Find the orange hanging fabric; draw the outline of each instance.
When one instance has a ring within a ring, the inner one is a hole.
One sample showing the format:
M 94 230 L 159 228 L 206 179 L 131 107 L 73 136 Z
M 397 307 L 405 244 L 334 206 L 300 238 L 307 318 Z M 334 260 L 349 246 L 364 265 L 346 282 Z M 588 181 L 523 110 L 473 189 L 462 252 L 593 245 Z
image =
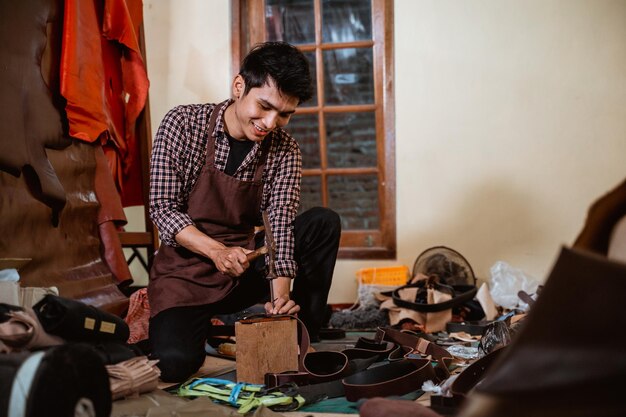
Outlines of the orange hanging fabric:
M 65 0 L 64 29 L 61 62 L 61 93 L 67 101 L 66 108 L 71 136 L 87 142 L 101 141 L 108 163 L 125 205 L 143 204 L 140 193 L 132 184 L 141 180 L 140 161 L 134 127 L 138 116 L 145 105 L 149 83 L 138 40 L 138 30 L 142 20 L 142 0 Z

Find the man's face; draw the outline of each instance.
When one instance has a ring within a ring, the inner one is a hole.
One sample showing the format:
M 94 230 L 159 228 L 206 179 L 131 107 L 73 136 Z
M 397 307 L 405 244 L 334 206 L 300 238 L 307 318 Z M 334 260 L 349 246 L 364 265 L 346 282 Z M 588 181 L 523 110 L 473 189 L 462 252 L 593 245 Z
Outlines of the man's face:
M 287 125 L 299 102 L 298 97 L 291 97 L 280 93 L 273 80 L 269 79 L 267 84 L 257 88 L 253 88 L 244 96 L 245 86 L 243 78 L 238 75 L 233 82 L 233 92 L 236 99 L 232 106 L 233 112 L 233 117 L 227 117 L 226 121 L 229 134 L 236 139 L 248 139 L 259 143 L 275 128 Z

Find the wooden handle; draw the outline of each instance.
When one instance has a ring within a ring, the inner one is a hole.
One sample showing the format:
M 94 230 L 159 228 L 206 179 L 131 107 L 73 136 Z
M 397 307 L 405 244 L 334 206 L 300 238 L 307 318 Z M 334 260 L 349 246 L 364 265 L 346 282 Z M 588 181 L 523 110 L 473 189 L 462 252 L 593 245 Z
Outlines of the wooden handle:
M 250 262 L 255 259 L 267 253 L 268 251 L 266 246 L 262 246 L 249 253 L 246 255 L 248 262 Z

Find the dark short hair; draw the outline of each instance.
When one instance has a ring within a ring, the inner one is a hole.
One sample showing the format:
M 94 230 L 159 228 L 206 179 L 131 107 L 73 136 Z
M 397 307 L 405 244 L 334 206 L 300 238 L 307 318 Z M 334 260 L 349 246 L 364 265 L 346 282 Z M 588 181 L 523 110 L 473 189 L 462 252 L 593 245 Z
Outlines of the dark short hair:
M 251 88 L 261 87 L 268 83 L 268 76 L 272 79 L 281 93 L 298 98 L 300 104 L 312 98 L 313 92 L 312 80 L 309 66 L 309 62 L 302 52 L 295 47 L 285 42 L 266 42 L 255 45 L 243 60 L 239 73 L 245 81 L 244 95 L 248 93 Z

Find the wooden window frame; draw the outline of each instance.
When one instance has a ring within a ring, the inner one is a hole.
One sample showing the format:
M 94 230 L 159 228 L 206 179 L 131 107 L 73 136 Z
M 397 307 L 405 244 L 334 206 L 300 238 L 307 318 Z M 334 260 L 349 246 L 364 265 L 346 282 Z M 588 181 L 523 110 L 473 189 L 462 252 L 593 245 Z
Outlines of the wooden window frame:
M 396 259 L 395 154 L 395 120 L 393 42 L 393 0 L 372 0 L 372 40 L 329 44 L 322 44 L 321 39 L 321 19 L 316 19 L 316 40 L 314 44 L 297 45 L 304 52 L 316 52 L 318 102 L 316 106 L 302 107 L 297 109 L 297 114 L 318 114 L 320 122 L 320 138 L 325 138 L 324 112 L 332 113 L 363 111 L 375 111 L 378 164 L 376 168 L 324 168 L 326 159 L 325 140 L 320 140 L 322 169 L 303 169 L 303 176 L 312 175 L 319 175 L 325 188 L 327 175 L 340 174 L 378 174 L 380 224 L 378 230 L 351 230 L 342 232 L 339 254 L 339 259 Z M 330 49 L 372 47 L 374 60 L 374 90 L 375 104 L 359 105 L 324 106 L 322 102 L 324 87 L 323 83 L 322 52 Z M 232 35 L 231 39 L 232 55 L 231 67 L 233 76 L 238 72 L 241 61 L 252 45 L 265 40 L 265 0 L 231 0 Z M 314 0 L 316 16 L 321 13 L 321 0 Z M 323 193 L 323 205 L 327 204 L 326 193 Z

